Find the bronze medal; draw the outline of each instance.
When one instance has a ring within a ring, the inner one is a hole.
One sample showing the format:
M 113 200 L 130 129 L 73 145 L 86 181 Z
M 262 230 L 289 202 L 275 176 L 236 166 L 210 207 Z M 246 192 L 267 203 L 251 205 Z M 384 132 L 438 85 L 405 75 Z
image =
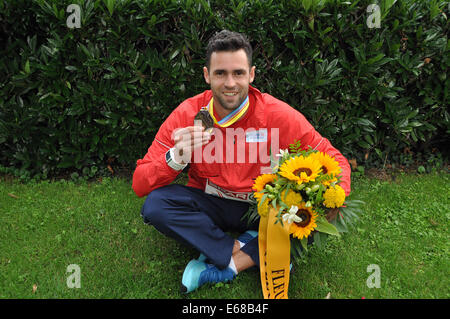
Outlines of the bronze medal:
M 201 121 L 203 128 L 204 126 L 205 131 L 212 132 L 214 124 L 214 121 L 206 108 L 202 107 L 200 110 L 196 115 L 194 119 L 194 121 L 199 120 Z

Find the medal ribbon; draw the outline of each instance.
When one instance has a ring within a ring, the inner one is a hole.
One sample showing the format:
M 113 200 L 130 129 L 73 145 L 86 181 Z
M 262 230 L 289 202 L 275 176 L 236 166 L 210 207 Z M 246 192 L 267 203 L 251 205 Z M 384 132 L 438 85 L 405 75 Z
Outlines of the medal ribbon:
M 249 106 L 249 97 L 247 96 L 246 98 L 237 109 L 236 109 L 221 120 L 219 121 L 215 118 L 213 108 L 213 98 L 211 98 L 210 102 L 209 102 L 207 107 L 210 114 L 216 124 L 221 127 L 227 127 L 231 125 L 241 118 L 245 113 L 247 110 Z

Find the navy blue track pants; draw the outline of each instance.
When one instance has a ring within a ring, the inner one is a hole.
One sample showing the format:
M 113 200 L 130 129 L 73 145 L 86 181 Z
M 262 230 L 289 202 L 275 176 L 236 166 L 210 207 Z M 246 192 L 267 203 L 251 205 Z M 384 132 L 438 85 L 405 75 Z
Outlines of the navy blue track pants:
M 202 190 L 177 184 L 172 184 L 152 191 L 147 197 L 142 209 L 141 214 L 146 224 L 152 225 L 159 231 L 165 235 L 195 248 L 206 256 L 210 262 L 220 268 L 225 268 L 229 264 L 235 239 L 225 232 L 237 232 L 242 233 L 248 230 L 258 230 L 259 218 L 253 225 L 248 225 L 247 220 L 240 220 L 250 207 L 248 203 L 222 198 L 204 193 Z M 250 256 L 259 267 L 258 238 L 256 237 L 244 246 L 241 250 Z

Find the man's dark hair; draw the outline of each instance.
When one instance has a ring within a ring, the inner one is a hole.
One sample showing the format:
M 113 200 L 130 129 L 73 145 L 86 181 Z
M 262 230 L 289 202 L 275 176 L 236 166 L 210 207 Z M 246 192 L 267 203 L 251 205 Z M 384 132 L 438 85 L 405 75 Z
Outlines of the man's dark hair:
M 253 51 L 248 39 L 245 35 L 227 30 L 222 30 L 214 35 L 209 41 L 206 50 L 206 66 L 209 71 L 210 65 L 210 61 L 212 53 L 222 51 L 234 52 L 243 49 L 246 53 L 250 68 L 252 65 L 252 55 Z

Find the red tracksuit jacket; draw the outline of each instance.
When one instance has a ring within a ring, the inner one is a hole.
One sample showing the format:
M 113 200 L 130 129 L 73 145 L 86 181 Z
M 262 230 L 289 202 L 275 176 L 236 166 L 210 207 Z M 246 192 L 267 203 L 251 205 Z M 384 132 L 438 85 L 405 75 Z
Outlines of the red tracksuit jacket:
M 226 129 L 215 125 L 213 138 L 211 142 L 200 149 L 200 154 L 211 154 L 204 160 L 191 162 L 188 175 L 189 179 L 187 185 L 201 189 L 208 193 L 223 197 L 239 200 L 248 201 L 252 186 L 256 177 L 263 173 L 271 173 L 269 158 L 271 147 L 273 156 L 279 153 L 279 149 L 286 149 L 298 139 L 305 150 L 310 146 L 314 149 L 327 153 L 338 161 L 342 170 L 341 185 L 348 196 L 350 192 L 350 177 L 351 171 L 347 160 L 337 149 L 332 146 L 328 139 L 322 137 L 306 119 L 302 114 L 287 104 L 250 86 L 249 91 L 250 106 L 245 115 Z M 195 116 L 200 109 L 208 104 L 212 96 L 212 90 L 208 90 L 184 101 L 175 109 L 161 126 L 146 154 L 143 159 L 139 159 L 133 175 L 132 188 L 139 197 L 145 196 L 155 189 L 170 184 L 180 172 L 173 169 L 166 164 L 165 153 L 174 146 L 172 134 L 175 129 L 194 125 Z

